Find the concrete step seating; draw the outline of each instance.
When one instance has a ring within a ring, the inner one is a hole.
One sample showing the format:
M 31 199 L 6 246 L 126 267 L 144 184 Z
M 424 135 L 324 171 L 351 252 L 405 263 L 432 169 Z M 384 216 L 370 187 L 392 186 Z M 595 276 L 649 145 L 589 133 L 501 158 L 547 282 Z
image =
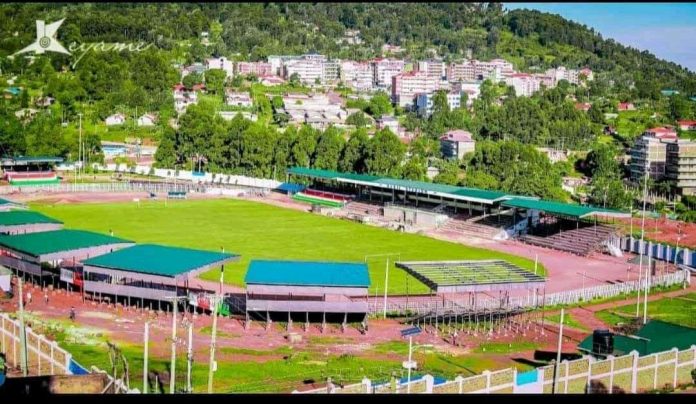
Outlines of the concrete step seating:
M 513 221 L 511 216 L 505 215 L 501 215 L 499 219 L 497 215 L 492 215 L 484 217 L 478 216 L 471 217 L 465 214 L 463 214 L 453 217 L 440 227 L 440 231 L 459 234 L 464 236 L 493 239 L 501 230 L 511 226 Z
M 599 225 L 597 226 L 590 226 L 582 228 L 562 231 L 546 237 L 528 234 L 519 238 L 524 242 L 542 247 L 568 252 L 582 256 L 586 256 L 598 250 L 601 246 L 616 230 L 608 226 Z

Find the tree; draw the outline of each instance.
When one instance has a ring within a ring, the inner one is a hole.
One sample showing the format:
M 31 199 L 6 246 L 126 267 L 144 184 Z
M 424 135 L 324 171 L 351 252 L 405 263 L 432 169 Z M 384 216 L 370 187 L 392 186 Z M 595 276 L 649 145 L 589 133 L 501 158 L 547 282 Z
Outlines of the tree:
M 355 126 L 355 127 L 359 128 L 363 127 L 368 126 L 370 122 L 363 112 L 362 111 L 358 111 L 348 116 L 346 120 L 346 124 Z
M 425 159 L 419 157 L 415 157 L 410 159 L 405 163 L 401 169 L 402 173 L 402 177 L 405 179 L 419 181 L 424 181 L 426 178 L 426 172 L 427 168 Z
M 202 75 L 198 73 L 189 73 L 183 78 L 182 83 L 187 89 L 192 89 L 194 85 L 204 84 L 203 83 L 203 75 Z
M 434 115 L 446 114 L 450 112 L 447 96 L 447 92 L 443 90 L 439 90 L 434 93 L 432 102 L 433 106 L 432 110 Z
M 389 95 L 385 92 L 380 90 L 371 98 L 368 107 L 367 111 L 371 116 L 376 117 L 380 117 L 384 115 L 390 115 L 393 111 L 391 101 Z
M 341 158 L 338 163 L 339 170 L 345 172 L 350 172 L 363 173 L 366 171 L 365 160 L 369 146 L 369 139 L 365 129 L 359 129 L 352 133 L 342 152 Z
M 316 146 L 317 138 L 317 134 L 314 129 L 307 125 L 303 125 L 297 134 L 297 137 L 291 148 L 291 160 L 294 166 L 306 167 L 310 167 L 312 157 Z
M 289 82 L 290 86 L 295 87 L 297 87 L 301 85 L 300 81 L 300 77 L 298 73 L 293 73 L 289 78 Z
M 591 122 L 599 124 L 603 123 L 604 119 L 604 116 L 600 107 L 596 104 L 593 104 L 588 111 L 588 118 L 589 118 Z
M 313 161 L 314 168 L 330 170 L 336 170 L 338 166 L 338 162 L 345 144 L 345 141 L 339 132 L 335 127 L 331 126 L 318 136 Z
M 276 110 L 277 110 L 284 107 L 284 102 L 281 96 L 277 95 L 274 95 L 271 100 L 271 104 L 275 111 Z
M 398 176 L 399 168 L 405 152 L 405 147 L 396 135 L 388 129 L 384 129 L 377 132 L 370 141 L 365 162 L 367 170 L 370 174 L 390 176 Z
M 176 139 L 176 134 L 172 128 L 168 127 L 165 130 L 155 153 L 155 166 L 161 168 L 173 168 L 177 162 L 176 149 L 175 143 Z
M 211 92 L 217 95 L 220 95 L 224 93 L 224 85 L 226 78 L 226 72 L 221 69 L 210 69 L 205 72 L 205 79 L 206 89 Z

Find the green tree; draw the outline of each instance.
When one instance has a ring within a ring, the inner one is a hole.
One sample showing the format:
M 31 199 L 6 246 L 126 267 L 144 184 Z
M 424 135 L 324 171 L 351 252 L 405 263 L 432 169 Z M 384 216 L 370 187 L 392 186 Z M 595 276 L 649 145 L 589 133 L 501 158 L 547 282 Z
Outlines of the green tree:
M 195 85 L 203 84 L 203 75 L 198 73 L 189 73 L 183 78 L 182 83 L 187 89 L 190 89 Z
M 220 95 L 224 93 L 224 85 L 226 78 L 226 72 L 221 69 L 210 69 L 205 72 L 205 79 L 206 89 L 211 92 L 217 95 Z
M 370 141 L 365 162 L 367 170 L 370 174 L 392 176 L 398 176 L 400 165 L 404 157 L 405 147 L 396 135 L 388 129 L 384 129 L 377 132 Z
M 346 124 L 355 126 L 355 127 L 359 128 L 368 126 L 370 122 L 363 112 L 359 111 L 356 112 L 348 116 L 346 120 Z
M 389 96 L 386 92 L 380 90 L 371 98 L 368 106 L 367 111 L 371 116 L 376 117 L 380 117 L 384 115 L 390 115 L 393 111 L 391 100 Z
M 359 129 L 352 133 L 342 152 L 341 158 L 338 163 L 339 170 L 345 172 L 351 172 L 364 173 L 367 169 L 365 163 L 365 159 L 367 155 L 369 146 L 369 138 L 365 129 Z
M 336 170 L 338 166 L 338 162 L 342 151 L 345 145 L 345 141 L 338 130 L 335 127 L 331 126 L 322 133 L 318 137 L 313 160 L 313 164 L 314 168 L 330 170 Z
M 317 138 L 317 133 L 314 129 L 307 125 L 303 125 L 297 134 L 297 137 L 291 148 L 291 160 L 294 166 L 306 167 L 310 167 L 312 157 L 316 148 Z

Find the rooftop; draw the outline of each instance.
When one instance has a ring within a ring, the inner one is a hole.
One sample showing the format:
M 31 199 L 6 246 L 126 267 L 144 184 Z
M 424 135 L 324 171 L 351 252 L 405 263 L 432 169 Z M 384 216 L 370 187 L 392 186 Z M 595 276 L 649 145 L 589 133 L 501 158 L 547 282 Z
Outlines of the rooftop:
M 148 244 L 142 244 L 120 250 L 83 261 L 85 265 L 109 269 L 171 277 L 192 271 L 222 265 L 240 256 L 234 254 Z
M 641 356 L 669 350 L 675 348 L 682 350 L 690 348 L 696 340 L 696 329 L 677 325 L 657 320 L 651 320 L 646 324 L 634 336 L 614 335 L 614 350 L 612 354 L 615 356 L 628 354 L 635 349 Z M 583 351 L 592 352 L 592 342 L 593 336 L 591 335 L 586 338 L 578 345 L 578 349 Z
M 369 287 L 370 283 L 367 265 L 362 263 L 322 262 L 298 261 L 286 261 L 252 260 L 249 266 L 245 279 L 245 284 L 309 286 L 344 287 Z
M 114 244 L 119 244 L 132 243 L 131 241 L 98 233 L 88 231 L 63 229 L 54 231 L 32 233 L 17 235 L 0 235 L 0 246 L 8 249 L 35 257 L 48 254 Z
M 0 198 L 0 206 L 7 205 L 21 205 L 23 204 L 19 203 L 12 201 L 6 199 Z
M 506 261 L 500 260 L 483 260 L 469 261 L 464 260 L 460 261 L 430 261 L 408 262 L 397 262 L 396 266 L 405 270 L 433 290 L 439 292 L 455 292 L 480 291 L 482 286 L 487 286 L 486 290 L 491 290 L 496 286 L 502 289 L 506 289 L 514 284 L 524 287 L 529 286 L 533 287 L 545 282 L 544 278 L 527 271 Z
M 449 140 L 459 142 L 471 142 L 474 136 L 470 132 L 462 130 L 452 130 L 447 132 L 446 132 L 444 136 L 440 137 L 441 140 Z
M 570 217 L 578 219 L 590 216 L 604 216 L 629 217 L 629 213 L 626 213 L 614 210 L 606 209 L 590 206 L 586 206 L 550 201 L 512 198 L 501 203 L 504 206 L 517 208 L 538 210 L 555 215 Z
M 62 224 L 62 222 L 37 212 L 20 210 L 16 211 L 0 212 L 0 226 L 10 226 L 30 224 L 51 223 L 58 224 Z

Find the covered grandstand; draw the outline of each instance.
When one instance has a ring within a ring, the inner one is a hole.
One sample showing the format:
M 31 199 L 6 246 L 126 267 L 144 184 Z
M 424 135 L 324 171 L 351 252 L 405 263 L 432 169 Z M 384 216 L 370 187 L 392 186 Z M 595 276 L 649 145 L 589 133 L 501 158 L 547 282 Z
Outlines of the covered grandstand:
M 14 210 L 16 211 L 0 212 L 0 234 L 13 235 L 58 230 L 63 229 L 63 222 L 34 211 Z
M 239 260 L 240 255 L 150 244 L 142 244 L 92 258 L 83 261 L 84 292 L 93 298 L 106 296 L 113 297 L 115 302 L 118 298 L 127 299 L 130 305 L 131 298 L 140 300 L 143 304 L 147 301 L 166 302 L 170 304 L 172 296 L 188 296 L 189 290 L 194 288 L 190 284 L 197 274 Z
M 63 162 L 63 158 L 53 157 L 8 157 L 0 159 L 0 165 L 3 171 L 3 177 L 10 185 L 21 186 L 27 186 L 53 184 L 59 183 L 59 179 L 56 173 L 53 169 L 55 165 Z
M 368 310 L 367 298 L 370 281 L 367 265 L 362 263 L 253 260 L 250 264 L 245 278 L 246 288 L 246 311 L 248 320 L 253 316 L 261 316 L 269 323 L 272 315 L 280 315 L 291 324 L 294 317 L 309 323 L 310 317 L 320 319 L 323 325 L 327 322 L 327 316 L 342 320 L 345 326 L 349 316 L 356 317 L 362 321 L 366 321 Z
M 63 229 L 59 230 L 13 235 L 0 235 L 0 264 L 12 269 L 24 275 L 41 278 L 45 276 L 51 276 L 55 279 L 59 267 L 68 264 L 75 266 L 78 262 L 84 259 L 108 253 L 121 248 L 132 246 L 134 242 L 115 237 L 87 231 Z M 74 277 L 64 278 L 62 271 L 60 280 L 70 283 L 80 283 Z
M 6 199 L 2 198 L 0 198 L 0 212 L 4 212 L 12 210 L 22 209 L 26 209 L 26 205 Z
M 630 217 L 629 213 L 589 206 L 542 200 L 536 197 L 514 195 L 505 192 L 375 176 L 299 167 L 288 169 L 288 182 L 291 176 L 301 182 L 313 184 L 294 196 L 296 200 L 336 207 L 345 207 L 345 211 L 356 217 L 372 216 L 381 219 L 396 219 L 407 224 L 435 227 L 456 237 L 460 235 L 482 238 L 500 238 L 519 237 L 520 241 L 582 255 L 586 255 L 613 241 L 614 227 L 599 224 L 598 219 Z M 393 210 L 406 208 L 446 215 L 444 220 L 406 213 L 394 215 Z

